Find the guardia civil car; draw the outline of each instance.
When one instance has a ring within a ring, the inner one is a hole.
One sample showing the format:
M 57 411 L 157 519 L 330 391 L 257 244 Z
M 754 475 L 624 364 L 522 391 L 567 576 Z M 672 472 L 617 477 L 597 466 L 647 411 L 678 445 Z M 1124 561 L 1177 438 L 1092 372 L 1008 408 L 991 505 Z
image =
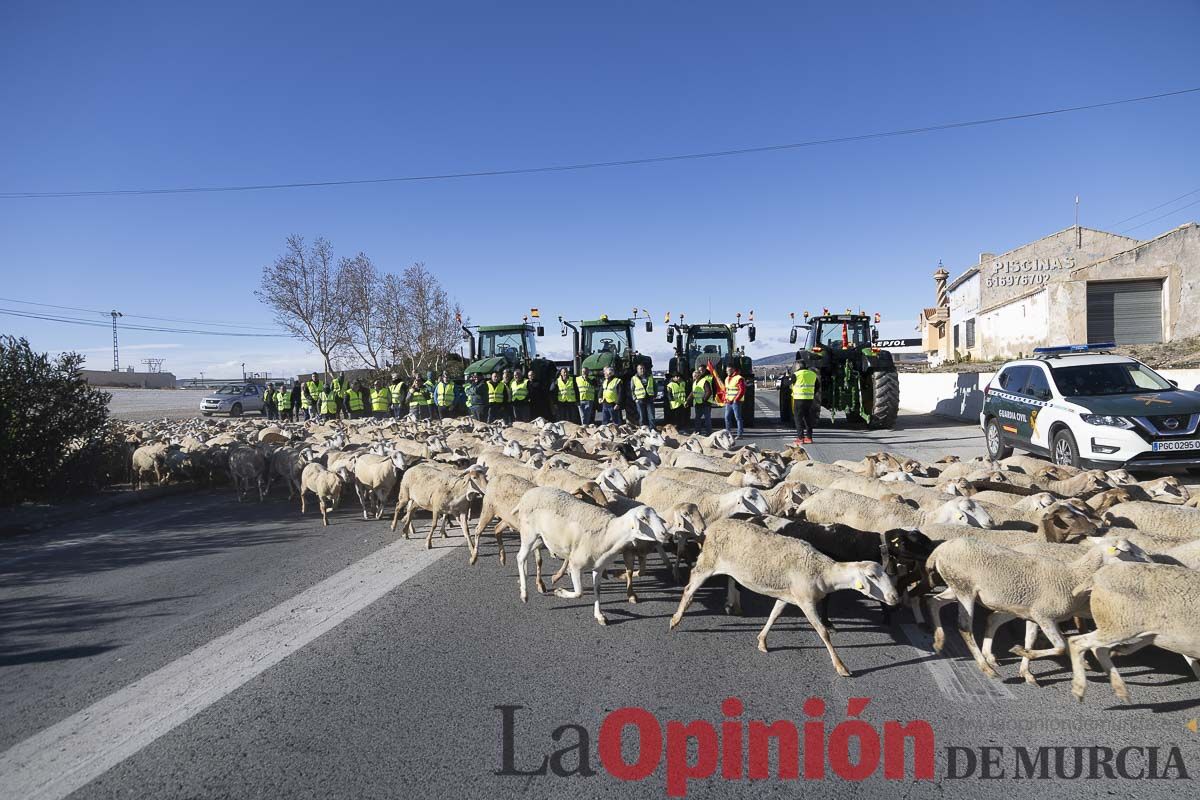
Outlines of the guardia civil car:
M 1137 360 L 1112 354 L 1113 343 L 1037 348 L 1032 358 L 1007 362 L 984 390 L 985 398 L 980 417 L 989 458 L 1006 458 L 1015 449 L 1049 457 L 1057 464 L 1111 469 L 1122 465 L 1129 468 L 1200 467 L 1200 392 L 1186 391 Z

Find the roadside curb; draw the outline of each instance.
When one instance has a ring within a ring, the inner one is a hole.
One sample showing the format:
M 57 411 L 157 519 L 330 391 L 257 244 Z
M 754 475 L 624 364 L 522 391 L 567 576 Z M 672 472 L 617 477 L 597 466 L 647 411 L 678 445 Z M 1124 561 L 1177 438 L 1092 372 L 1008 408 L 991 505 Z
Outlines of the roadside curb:
M 0 528 L 0 537 L 5 537 L 37 532 L 56 525 L 88 518 L 123 508 L 142 504 L 163 498 L 196 491 L 197 487 L 190 484 L 174 484 L 166 486 L 157 486 L 100 496 L 65 508 L 48 508 L 40 513 L 34 509 L 19 509 L 8 515 L 9 519 Z

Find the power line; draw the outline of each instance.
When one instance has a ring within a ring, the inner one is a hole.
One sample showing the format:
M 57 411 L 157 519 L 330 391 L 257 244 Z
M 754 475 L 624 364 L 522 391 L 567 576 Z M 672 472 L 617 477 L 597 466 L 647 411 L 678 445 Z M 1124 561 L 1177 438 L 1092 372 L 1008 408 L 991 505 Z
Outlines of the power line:
M 1157 221 L 1173 215 L 1193 206 L 1200 204 L 1200 199 L 1192 202 L 1166 213 L 1150 219 L 1146 221 L 1130 227 L 1125 228 L 1121 233 L 1125 233 L 1145 226 Z
M 442 180 L 572 171 L 724 157 L 771 152 L 910 135 L 1050 116 L 1154 100 L 1200 92 L 1200 86 L 1175 91 L 1111 101 L 1018 114 L 904 129 L 790 143 L 693 153 L 560 165 L 379 178 L 202 187 L 181 187 L 114 190 L 32 192 L 0 192 L 0 199 L 19 199 L 234 192 L 310 188 Z
M 1198 193 L 1200 193 L 1200 187 L 1182 195 L 1121 220 L 1110 224 L 1106 227 L 1112 228 L 1164 207 L 1177 201 Z
M 124 314 L 123 316 L 134 318 L 212 326 L 229 327 L 250 330 L 275 331 L 279 328 L 245 324 L 210 321 L 206 321 L 133 314 Z M 0 297 L 0 301 L 64 310 L 69 310 L 108 315 L 109 311 L 43 303 Z
M 123 330 L 198 335 L 220 336 L 246 338 L 288 338 L 288 334 L 278 334 L 185 329 L 153 326 L 135 325 L 116 323 L 116 329 Z M 91 327 L 109 327 L 110 323 L 47 314 L 0 308 L 0 314 L 51 322 Z

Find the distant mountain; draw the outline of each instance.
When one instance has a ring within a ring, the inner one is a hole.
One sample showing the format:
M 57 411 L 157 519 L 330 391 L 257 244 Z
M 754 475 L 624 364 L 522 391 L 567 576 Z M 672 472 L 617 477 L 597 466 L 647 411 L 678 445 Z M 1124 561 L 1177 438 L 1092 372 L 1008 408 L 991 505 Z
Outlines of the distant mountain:
M 753 359 L 755 366 L 790 366 L 795 360 L 795 350 L 774 355 L 761 357 L 755 357 Z

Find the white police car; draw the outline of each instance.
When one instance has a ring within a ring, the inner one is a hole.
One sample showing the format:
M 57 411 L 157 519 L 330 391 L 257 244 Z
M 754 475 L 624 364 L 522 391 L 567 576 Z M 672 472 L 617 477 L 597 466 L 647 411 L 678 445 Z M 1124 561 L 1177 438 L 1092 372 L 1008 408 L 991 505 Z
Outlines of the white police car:
M 989 458 L 1005 458 L 1016 449 L 1050 457 L 1058 465 L 1112 467 L 1200 467 L 1200 393 L 1183 390 L 1137 360 L 1111 354 L 1114 344 L 1107 344 L 1036 348 L 1033 358 L 1007 362 L 987 386 L 980 418 Z

